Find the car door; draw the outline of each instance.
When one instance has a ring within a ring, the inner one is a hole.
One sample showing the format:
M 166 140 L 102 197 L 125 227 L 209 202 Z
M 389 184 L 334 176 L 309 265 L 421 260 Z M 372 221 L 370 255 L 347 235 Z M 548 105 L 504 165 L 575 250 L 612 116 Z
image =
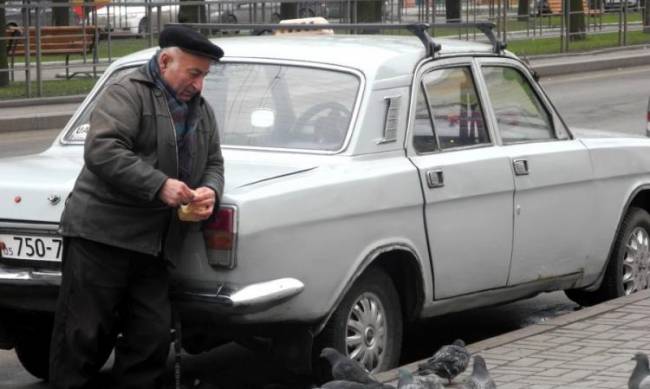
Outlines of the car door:
M 511 250 L 514 186 L 509 159 L 499 147 L 495 147 L 492 136 L 485 124 L 483 101 L 477 91 L 474 75 L 475 67 L 472 59 L 436 60 L 434 65 L 419 72 L 414 85 L 407 151 L 411 160 L 419 172 L 424 201 L 424 213 L 433 271 L 435 299 L 439 299 L 506 286 Z
M 494 126 L 504 151 L 510 159 L 515 180 L 513 254 L 508 285 L 515 285 L 580 272 L 588 259 L 589 245 L 593 230 L 589 227 L 597 222 L 593 180 L 589 152 L 580 141 L 572 139 L 561 121 L 537 85 L 530 79 L 527 71 L 516 61 L 492 58 L 479 61 Z

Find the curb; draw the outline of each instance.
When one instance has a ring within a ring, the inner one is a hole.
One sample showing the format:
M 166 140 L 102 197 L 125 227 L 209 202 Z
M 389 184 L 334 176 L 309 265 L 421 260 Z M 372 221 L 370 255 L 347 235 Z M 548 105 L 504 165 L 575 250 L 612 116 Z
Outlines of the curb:
M 581 60 L 576 60 L 574 56 L 571 61 L 563 61 L 559 60 L 554 63 L 544 64 L 542 59 L 535 65 L 535 61 L 531 61 L 531 67 L 537 72 L 539 76 L 543 77 L 573 74 L 581 72 L 587 72 L 628 67 L 642 66 L 650 64 L 650 52 L 641 54 L 627 55 L 623 55 L 610 58 L 604 58 L 597 60 L 591 60 L 587 59 Z
M 467 345 L 467 348 L 471 354 L 476 354 L 482 351 L 498 347 L 532 336 L 551 331 L 570 324 L 594 317 L 619 308 L 622 306 L 642 300 L 650 298 L 650 290 L 644 290 L 628 296 L 625 296 L 602 303 L 591 307 L 587 307 L 580 310 L 561 315 L 544 322 L 532 325 L 500 335 Z M 376 379 L 383 383 L 396 381 L 398 377 L 398 370 L 397 368 L 374 375 Z M 417 369 L 418 364 L 423 362 L 427 359 L 423 359 L 400 367 L 413 372 Z

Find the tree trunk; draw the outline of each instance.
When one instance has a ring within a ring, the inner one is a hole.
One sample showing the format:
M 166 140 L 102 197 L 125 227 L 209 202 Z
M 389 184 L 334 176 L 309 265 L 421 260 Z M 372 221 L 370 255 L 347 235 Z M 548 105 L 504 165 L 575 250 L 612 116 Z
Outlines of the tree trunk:
M 446 8 L 446 16 L 447 22 L 454 22 L 459 23 L 461 20 L 461 0 L 445 0 Z
M 371 0 L 369 1 L 357 1 L 356 5 L 357 23 L 377 23 L 381 22 L 382 18 L 382 0 Z
M 570 26 L 569 30 L 570 34 L 570 41 L 583 40 L 587 38 L 585 33 L 586 29 L 585 20 L 585 11 L 583 5 L 583 0 L 569 0 L 564 4 L 569 3 L 569 22 Z
M 178 21 L 181 23 L 201 23 L 207 20 L 205 11 L 205 7 L 203 4 L 199 5 L 183 5 L 183 1 L 189 1 L 196 2 L 196 0 L 180 0 L 180 4 L 178 16 Z
M 8 70 L 7 45 L 7 40 L 0 40 L 0 70 Z M 0 87 L 7 86 L 9 85 L 9 72 L 0 72 Z M 2 33 L 4 37 L 6 23 L 5 8 L 0 8 L 0 26 L 2 26 Z M 0 5 L 4 5 L 6 0 L 0 0 Z
M 643 31 L 646 33 L 650 33 L 650 1 L 648 0 L 643 0 L 641 4 L 643 8 Z
M 530 1 L 528 0 L 519 0 L 518 5 L 518 20 L 521 21 L 527 21 L 529 16 L 530 10 Z
M 298 17 L 298 3 L 292 2 L 294 3 L 281 3 L 280 6 L 280 16 L 281 20 L 290 19 L 294 19 Z
M 52 7 L 52 18 L 53 16 L 52 24 L 56 26 L 66 26 L 70 25 L 70 16 L 69 18 L 70 11 L 70 7 Z M 69 0 L 53 0 L 53 3 L 67 3 Z M 39 11 L 44 11 L 42 8 L 38 8 Z

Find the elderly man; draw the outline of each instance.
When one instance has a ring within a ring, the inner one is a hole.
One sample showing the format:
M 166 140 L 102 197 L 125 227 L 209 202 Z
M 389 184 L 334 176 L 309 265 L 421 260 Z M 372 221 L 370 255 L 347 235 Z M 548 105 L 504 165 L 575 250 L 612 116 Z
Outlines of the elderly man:
M 175 208 L 190 203 L 190 220 L 203 220 L 211 216 L 219 201 L 223 188 L 223 161 L 214 113 L 200 94 L 211 64 L 223 57 L 223 51 L 196 31 L 184 26 L 170 26 L 160 33 L 160 50 L 147 64 L 120 76 L 110 84 L 99 98 L 91 119 L 84 151 L 85 165 L 66 204 L 61 223 L 61 232 L 64 237 L 63 276 L 56 312 L 50 355 L 50 382 L 56 388 L 74 388 L 93 387 L 98 372 L 115 346 L 114 387 L 161 388 L 170 340 L 171 312 L 168 294 L 168 267 L 180 259 L 180 248 L 188 222 L 180 221 Z

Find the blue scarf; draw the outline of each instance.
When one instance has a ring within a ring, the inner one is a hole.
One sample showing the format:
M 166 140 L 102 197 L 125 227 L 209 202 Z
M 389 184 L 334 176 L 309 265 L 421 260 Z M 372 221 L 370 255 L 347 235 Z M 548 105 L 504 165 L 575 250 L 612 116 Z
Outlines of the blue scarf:
M 196 131 L 199 119 L 196 110 L 192 107 L 197 107 L 196 100 L 198 96 L 193 97 L 189 104 L 178 99 L 176 93 L 163 79 L 160 73 L 158 61 L 159 51 L 151 59 L 148 64 L 149 71 L 157 87 L 165 93 L 175 129 L 176 137 L 179 166 L 179 177 L 181 181 L 188 183 L 192 169 L 192 155 L 196 145 L 197 140 Z

